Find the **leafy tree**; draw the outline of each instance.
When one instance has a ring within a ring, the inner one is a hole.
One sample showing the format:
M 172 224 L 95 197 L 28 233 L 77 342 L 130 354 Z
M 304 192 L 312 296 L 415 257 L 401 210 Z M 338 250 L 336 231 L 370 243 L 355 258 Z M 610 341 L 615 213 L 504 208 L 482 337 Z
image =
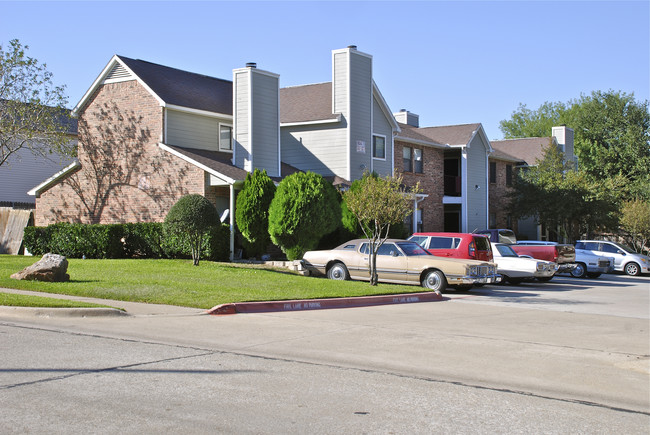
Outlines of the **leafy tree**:
M 46 64 L 40 64 L 37 60 L 27 56 L 25 52 L 29 47 L 21 44 L 18 39 L 9 41 L 9 48 L 6 52 L 0 44 L 0 166 L 8 162 L 10 157 L 22 149 L 29 149 L 36 155 L 47 157 L 53 152 L 73 155 L 74 147 L 67 131 L 70 125 L 69 112 L 66 108 L 67 98 L 64 93 L 65 86 L 54 86 L 52 79 L 53 75 L 47 69 Z
M 580 166 L 594 180 L 610 179 L 618 175 L 626 177 L 628 181 L 628 191 L 627 198 L 642 196 L 650 201 L 650 113 L 648 109 L 648 102 L 636 102 L 633 95 L 612 91 L 606 92 L 596 91 L 590 96 L 583 96 L 573 104 L 569 115 L 576 135 L 575 148 L 580 160 Z
M 304 252 L 315 248 L 322 237 L 336 229 L 341 220 L 341 211 L 336 189 L 320 175 L 310 172 L 305 173 L 299 172 L 290 175 L 283 179 L 279 184 L 269 209 L 269 225 L 268 230 L 272 241 L 281 248 L 290 260 L 301 258 Z
M 219 224 L 219 218 L 216 208 L 203 195 L 191 194 L 181 197 L 172 207 L 165 218 L 164 227 L 166 233 L 171 236 L 180 238 L 185 245 L 190 248 L 193 261 L 193 265 L 198 266 L 199 262 L 201 249 L 205 235 L 209 231 Z
M 559 228 L 562 235 L 574 241 L 583 234 L 589 234 L 599 229 L 615 226 L 615 212 L 617 204 L 614 192 L 621 182 L 620 177 L 601 183 L 596 183 L 589 180 L 585 173 L 573 170 L 571 163 L 564 160 L 564 154 L 550 141 L 544 152 L 544 157 L 537 165 L 520 171 L 510 194 L 510 213 L 517 217 L 531 217 L 550 228 Z
M 268 230 L 268 217 L 270 204 L 273 199 L 276 189 L 275 185 L 266 172 L 256 169 L 253 173 L 247 174 L 243 189 L 239 193 L 237 197 L 236 208 L 236 219 L 237 225 L 244 238 L 251 244 L 248 247 L 251 255 L 255 255 L 264 253 L 270 241 L 270 236 Z
M 544 102 L 538 109 L 534 110 L 528 109 L 526 105 L 521 103 L 515 112 L 513 112 L 510 119 L 500 121 L 500 129 L 506 139 L 533 137 L 545 137 L 549 135 L 553 127 L 561 124 L 567 109 L 564 103 L 556 102 Z
M 565 124 L 574 130 L 574 150 L 579 159 L 579 170 L 584 171 L 591 181 L 616 183 L 617 177 L 621 176 L 626 178 L 625 188 L 618 193 L 623 200 L 640 197 L 650 201 L 650 113 L 647 101 L 637 102 L 632 94 L 611 90 L 606 92 L 596 91 L 565 103 L 545 103 L 536 110 L 530 110 L 523 104 L 512 114 L 511 119 L 501 121 L 500 127 L 506 138 L 529 137 L 543 137 L 551 135 L 551 126 Z
M 400 176 L 394 177 L 388 176 L 384 178 L 379 177 L 375 174 L 366 173 L 355 187 L 350 189 L 344 193 L 344 200 L 349 210 L 355 215 L 360 226 L 369 243 L 370 252 L 369 271 L 371 285 L 377 285 L 378 281 L 376 266 L 376 258 L 378 249 L 387 240 L 392 225 L 400 225 L 408 215 L 412 213 L 412 206 L 413 196 L 420 190 L 418 185 L 409 191 L 402 185 L 402 180 Z
M 620 221 L 622 229 L 628 234 L 628 238 L 632 245 L 638 252 L 642 252 L 647 249 L 650 241 L 650 201 L 635 200 L 626 202 L 622 207 L 621 212 L 622 215 Z

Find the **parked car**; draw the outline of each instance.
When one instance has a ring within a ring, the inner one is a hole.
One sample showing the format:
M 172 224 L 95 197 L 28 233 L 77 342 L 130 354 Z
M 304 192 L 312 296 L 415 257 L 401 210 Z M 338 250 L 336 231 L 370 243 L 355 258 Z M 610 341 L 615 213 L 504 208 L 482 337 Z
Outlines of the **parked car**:
M 597 278 L 603 273 L 608 273 L 614 270 L 614 258 L 600 255 L 597 255 L 585 250 L 575 248 L 575 268 L 568 272 L 573 276 L 579 278 L 588 277 L 593 278 Z M 557 245 L 557 242 L 527 240 L 525 241 L 519 241 L 517 245 Z
M 448 285 L 466 290 L 475 284 L 486 284 L 498 282 L 500 278 L 494 264 L 480 261 L 438 257 L 432 255 L 415 242 L 398 239 L 388 239 L 378 250 L 376 264 L 379 282 L 420 285 L 433 291 L 444 291 Z M 324 275 L 331 279 L 344 280 L 348 279 L 369 280 L 369 244 L 367 239 L 356 239 L 343 244 L 331 250 L 307 251 L 302 260 L 304 268 L 314 275 Z
M 422 232 L 414 233 L 408 240 L 416 242 L 431 253 L 436 256 L 471 259 L 491 262 L 493 258 L 490 242 L 487 236 L 479 234 L 444 232 Z
M 556 263 L 525 257 L 521 257 L 512 249 L 511 245 L 500 243 L 492 243 L 492 250 L 494 257 L 494 261 L 497 265 L 497 271 L 502 277 L 502 281 L 507 281 L 512 284 L 518 284 L 524 281 L 529 281 L 535 279 L 542 281 L 547 281 L 551 280 L 556 271 Z
M 491 242 L 509 244 L 516 253 L 520 255 L 526 255 L 533 258 L 556 263 L 557 267 L 557 273 L 563 273 L 570 272 L 576 267 L 575 260 L 575 247 L 570 244 L 555 244 L 551 246 L 547 245 L 525 245 L 518 241 L 513 231 L 508 229 L 489 229 L 479 231 L 476 233 L 489 235 Z
M 627 246 L 617 243 L 609 241 L 589 240 L 580 240 L 575 243 L 576 249 L 584 250 L 594 254 L 608 256 L 614 258 L 614 270 L 623 272 L 632 276 L 650 272 L 650 257 L 638 253 L 633 249 Z

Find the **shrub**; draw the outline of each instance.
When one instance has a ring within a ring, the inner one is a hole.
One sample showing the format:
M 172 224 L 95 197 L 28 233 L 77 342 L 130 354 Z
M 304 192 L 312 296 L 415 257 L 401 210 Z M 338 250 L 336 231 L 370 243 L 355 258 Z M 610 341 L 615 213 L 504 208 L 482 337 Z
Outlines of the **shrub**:
M 298 172 L 284 178 L 279 185 L 269 209 L 269 231 L 272 241 L 281 248 L 290 260 L 301 258 L 305 251 L 315 248 L 322 237 L 336 229 L 341 220 L 341 211 L 336 189 L 320 175 L 311 172 L 303 173 Z
M 165 237 L 176 238 L 179 244 L 184 248 L 189 248 L 193 260 L 193 264 L 198 266 L 202 247 L 206 233 L 219 223 L 219 218 L 215 207 L 203 196 L 196 194 L 190 194 L 181 198 L 172 206 L 165 219 L 164 227 Z
M 249 173 L 246 177 L 243 188 L 237 197 L 236 208 L 236 222 L 239 230 L 246 241 L 245 246 L 250 256 L 256 256 L 265 252 L 267 247 L 270 242 L 270 237 L 268 229 L 268 221 L 269 207 L 274 196 L 276 189 L 275 185 L 266 172 L 256 169 L 253 173 Z

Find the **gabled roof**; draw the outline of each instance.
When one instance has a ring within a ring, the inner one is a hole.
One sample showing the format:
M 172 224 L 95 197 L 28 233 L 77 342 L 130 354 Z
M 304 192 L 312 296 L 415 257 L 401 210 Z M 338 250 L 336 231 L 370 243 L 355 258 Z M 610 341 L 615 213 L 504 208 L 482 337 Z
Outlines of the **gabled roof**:
M 232 115 L 232 81 L 212 77 L 181 70 L 141 60 L 115 55 L 102 72 L 72 112 L 77 113 L 82 110 L 86 103 L 100 85 L 107 81 L 137 80 L 160 102 L 161 106 L 173 106 L 222 114 Z
M 335 121 L 339 120 L 340 116 L 332 112 L 332 82 L 280 88 L 280 111 L 281 123 L 296 123 L 329 120 Z
M 332 82 L 323 82 L 325 83 L 312 84 L 288 87 L 280 89 L 280 115 L 282 124 L 335 122 L 340 121 L 341 115 L 337 113 L 332 112 L 333 107 L 332 98 Z M 394 130 L 399 131 L 399 127 L 392 114 L 383 96 L 376 85 L 373 80 L 373 96 L 377 101 L 384 114 L 389 121 Z
M 550 137 L 536 137 L 532 138 L 511 139 L 498 141 L 491 141 L 492 147 L 508 156 L 511 156 L 518 160 L 524 162 L 528 165 L 535 165 L 543 159 L 543 154 L 544 150 L 554 139 Z
M 417 132 L 421 135 L 426 137 L 433 142 L 453 146 L 467 145 L 481 127 L 481 123 L 475 123 L 473 124 L 465 124 L 448 126 L 430 127 L 418 128 Z
M 47 190 L 65 178 L 80 170 L 81 166 L 78 160 L 74 160 L 71 164 L 61 170 L 40 184 L 29 191 L 28 190 L 28 195 L 35 196 L 36 198 L 40 197 L 41 193 Z
M 400 133 L 396 136 L 395 140 L 405 140 L 411 142 L 439 147 L 446 147 L 446 144 L 439 143 L 427 136 L 421 133 L 419 127 L 415 127 L 407 124 L 399 123 Z
M 221 179 L 227 184 L 233 184 L 244 181 L 248 172 L 245 170 L 237 167 L 232 164 L 232 154 L 229 153 L 182 147 L 165 144 L 158 144 L 161 148 Z

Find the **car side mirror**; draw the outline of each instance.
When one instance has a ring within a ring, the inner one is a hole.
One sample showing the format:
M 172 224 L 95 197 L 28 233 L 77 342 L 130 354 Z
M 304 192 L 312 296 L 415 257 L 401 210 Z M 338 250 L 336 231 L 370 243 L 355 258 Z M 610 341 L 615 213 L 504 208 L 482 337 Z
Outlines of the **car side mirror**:
M 393 257 L 397 257 L 398 255 L 399 254 L 395 251 L 390 251 L 390 255 Z

